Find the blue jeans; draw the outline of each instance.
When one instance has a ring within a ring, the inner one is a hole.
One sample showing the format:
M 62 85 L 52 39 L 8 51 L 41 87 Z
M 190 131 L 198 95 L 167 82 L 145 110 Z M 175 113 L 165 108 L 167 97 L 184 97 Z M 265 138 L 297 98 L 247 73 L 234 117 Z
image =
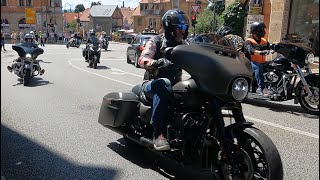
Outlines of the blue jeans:
M 151 121 L 150 123 L 156 128 L 164 130 L 166 126 L 166 124 L 169 112 L 168 106 L 170 97 L 172 92 L 172 88 L 171 83 L 168 79 L 164 78 L 160 78 L 158 79 L 149 81 L 144 85 L 144 89 L 143 90 L 146 96 L 151 99 L 153 100 L 153 104 Z
M 256 62 L 251 61 L 252 69 L 255 75 L 256 81 L 257 79 L 258 89 L 259 87 L 262 91 L 265 87 L 264 81 L 263 70 L 263 64 Z

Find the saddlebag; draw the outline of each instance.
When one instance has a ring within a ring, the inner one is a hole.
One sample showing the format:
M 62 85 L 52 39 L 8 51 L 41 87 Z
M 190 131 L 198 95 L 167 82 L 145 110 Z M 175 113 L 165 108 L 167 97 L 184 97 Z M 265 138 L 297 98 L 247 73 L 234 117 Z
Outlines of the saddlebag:
M 140 102 L 137 95 L 131 92 L 113 92 L 104 96 L 100 110 L 98 121 L 101 125 L 106 126 L 117 127 L 121 126 L 124 122 L 131 120 L 133 118 L 138 115 L 139 109 L 138 111 L 138 106 Z

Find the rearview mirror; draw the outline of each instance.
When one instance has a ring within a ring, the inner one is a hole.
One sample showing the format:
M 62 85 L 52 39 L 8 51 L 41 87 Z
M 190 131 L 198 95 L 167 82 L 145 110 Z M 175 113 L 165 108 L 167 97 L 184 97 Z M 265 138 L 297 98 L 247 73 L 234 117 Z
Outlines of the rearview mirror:
M 164 57 L 169 60 L 171 60 L 171 53 L 173 49 L 173 47 L 169 47 L 165 49 L 164 52 Z

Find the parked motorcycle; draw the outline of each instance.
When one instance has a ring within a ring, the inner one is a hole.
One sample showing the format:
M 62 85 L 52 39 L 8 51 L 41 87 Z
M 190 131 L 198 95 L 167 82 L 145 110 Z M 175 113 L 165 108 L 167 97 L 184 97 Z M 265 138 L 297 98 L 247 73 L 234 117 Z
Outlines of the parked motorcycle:
M 104 38 L 100 40 L 100 43 L 103 50 L 104 48 L 106 52 L 107 51 L 109 43 L 108 38 Z
M 87 62 L 89 63 L 89 67 L 93 67 L 95 69 L 97 68 L 97 64 L 100 63 L 101 50 L 100 45 L 98 41 L 95 41 L 95 42 L 88 44 L 86 48 L 84 50 L 83 48 L 82 54 L 86 61 Z
M 279 53 L 278 57 L 271 61 L 264 64 L 264 80 L 266 88 L 272 93 L 265 97 L 254 96 L 260 98 L 267 98 L 271 100 L 278 101 L 285 101 L 293 99 L 295 104 L 300 103 L 301 107 L 311 114 L 315 115 L 319 115 L 319 73 L 313 73 L 311 69 L 310 70 L 310 65 L 315 61 L 315 57 L 311 48 L 305 43 L 301 41 L 288 39 L 276 44 L 272 45 L 272 51 Z M 253 91 L 257 88 L 254 82 Z
M 71 40 L 70 39 L 66 45 L 67 48 L 71 47 L 75 47 L 79 48 L 81 44 L 80 41 L 81 40 L 77 40 L 73 38 Z
M 159 152 L 167 158 L 174 160 L 186 167 L 191 167 L 205 173 L 209 173 L 221 179 L 243 179 L 247 180 L 258 179 L 279 180 L 283 179 L 283 170 L 280 156 L 271 139 L 260 130 L 254 127 L 253 123 L 246 121 L 242 112 L 241 101 L 247 96 L 252 80 L 252 72 L 250 62 L 247 58 L 240 56 L 234 48 L 217 44 L 198 43 L 189 45 L 181 45 L 174 48 L 166 49 L 165 55 L 175 66 L 183 69 L 191 75 L 189 79 L 180 81 L 172 87 L 173 91 L 170 102 L 169 108 L 171 112 L 168 118 L 167 137 L 171 150 Z M 124 136 L 128 146 L 141 145 L 155 152 L 152 138 L 153 128 L 150 124 L 152 100 L 145 97 L 140 85 L 136 85 L 131 92 L 113 92 L 104 96 L 101 106 L 98 122 L 102 125 Z M 229 125 L 225 125 L 225 119 L 234 121 Z
M 38 74 L 43 75 L 39 72 L 44 72 L 40 70 L 42 69 L 36 59 L 40 54 L 43 54 L 44 50 L 32 44 L 24 43 L 20 44 L 12 45 L 12 49 L 16 51 L 18 53 L 19 57 L 15 62 L 17 62 L 16 67 L 12 67 L 15 74 L 19 77 L 23 79 L 23 85 L 26 86 L 28 85 L 30 80 L 35 76 L 40 75 Z

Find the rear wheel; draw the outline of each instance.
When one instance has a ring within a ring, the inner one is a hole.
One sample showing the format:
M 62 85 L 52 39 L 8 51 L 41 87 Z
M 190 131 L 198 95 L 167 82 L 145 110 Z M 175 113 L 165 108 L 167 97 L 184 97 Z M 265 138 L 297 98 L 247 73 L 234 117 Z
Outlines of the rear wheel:
M 127 54 L 127 63 L 130 64 L 132 63 L 129 57 L 129 54 Z
M 69 48 L 69 43 L 68 44 L 67 42 L 66 47 Z

